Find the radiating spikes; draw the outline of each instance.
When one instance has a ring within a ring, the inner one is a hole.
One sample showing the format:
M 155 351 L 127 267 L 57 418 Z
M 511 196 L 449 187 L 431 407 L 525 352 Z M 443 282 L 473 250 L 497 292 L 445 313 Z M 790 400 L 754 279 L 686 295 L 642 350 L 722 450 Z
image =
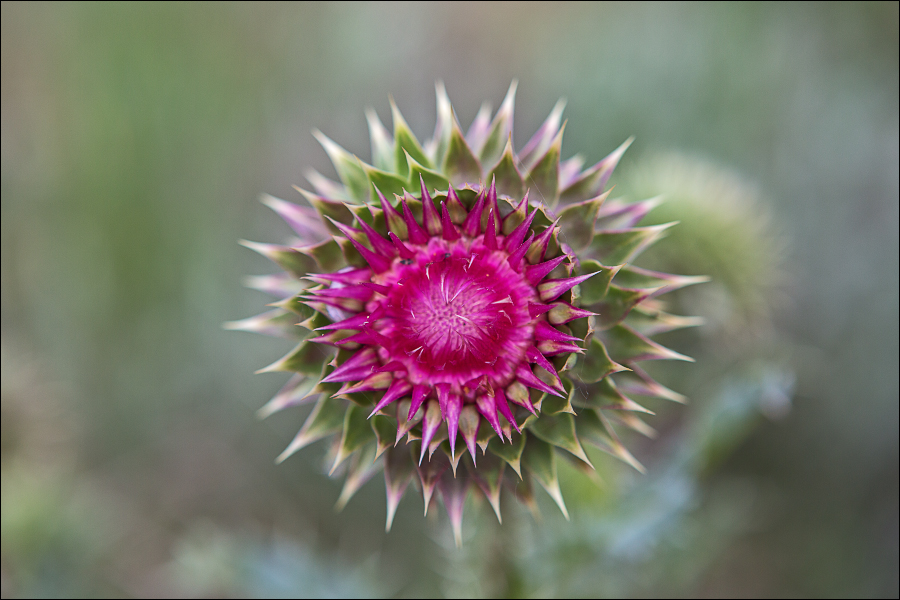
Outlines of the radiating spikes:
M 463 232 L 466 235 L 473 238 L 478 236 L 481 232 L 481 221 L 485 203 L 485 196 L 483 190 L 476 197 L 475 203 L 469 212 L 462 226 Z
M 490 125 L 482 143 L 473 147 L 482 163 L 487 166 L 495 164 L 503 153 L 504 145 L 508 139 L 511 139 L 512 133 L 515 94 L 518 82 L 513 81 L 504 100 Z
M 609 452 L 621 460 L 634 468 L 642 474 L 646 474 L 646 469 L 627 449 L 621 442 L 610 422 L 605 416 L 602 411 L 596 411 L 600 418 L 604 428 L 611 441 Z
M 435 385 L 441 413 L 447 425 L 448 433 L 452 456 L 455 458 L 455 447 L 462 405 L 462 400 L 457 394 L 451 393 L 450 385 L 445 383 L 440 383 Z
M 361 453 L 357 452 L 369 441 L 377 440 L 377 434 L 373 435 L 372 427 L 365 421 L 363 408 L 353 404 L 344 413 L 342 431 L 337 446 L 332 449 L 333 462 L 328 474 L 333 477 L 338 467 L 351 455 L 355 455 L 348 468 L 349 477 L 345 482 L 345 490 L 347 485 L 354 486 L 350 481 L 355 473 L 360 473 L 359 468 L 374 467 L 373 463 L 377 455 L 369 457 L 368 464 L 360 464 Z M 338 506 L 342 508 L 359 488 L 347 489 L 348 493 L 347 497 L 339 500 Z
M 498 418 L 496 402 L 496 396 L 481 395 L 476 398 L 476 405 L 479 411 L 488 422 L 501 440 L 503 440 L 503 435 Z
M 389 97 L 393 123 L 395 169 L 402 178 L 407 178 L 409 171 L 409 158 L 426 167 L 432 167 L 420 144 L 412 132 L 395 103 L 393 97 Z
M 553 306 L 546 304 L 538 304 L 529 302 L 528 305 L 529 316 L 532 318 L 535 318 L 552 310 Z
M 536 347 L 532 346 L 526 352 L 526 357 L 529 362 L 536 364 L 546 370 L 556 380 L 557 384 L 561 389 L 562 385 L 562 381 L 553 365 Z
M 480 148 L 487 136 L 490 123 L 491 106 L 489 102 L 484 102 L 480 108 L 467 133 L 466 132 L 465 140 L 471 148 Z
M 656 296 L 688 286 L 710 281 L 710 277 L 702 276 L 693 276 L 677 275 L 650 270 L 628 265 L 623 271 L 616 283 L 622 285 L 622 287 L 652 290 L 652 295 Z M 627 282 L 622 284 L 623 280 Z
M 410 399 L 404 398 L 396 404 L 397 410 L 396 414 L 397 424 L 397 430 L 394 445 L 395 448 L 404 437 L 409 435 L 412 428 L 420 423 L 422 419 L 422 416 L 416 417 L 415 415 L 411 418 L 406 418 L 410 410 L 411 403 Z
M 538 155 L 529 166 L 525 175 L 525 179 L 538 196 L 540 202 L 554 207 L 559 197 L 558 178 L 559 161 L 563 134 L 566 124 L 565 121 L 550 144 L 543 153 Z
M 274 262 L 283 269 L 290 272 L 296 277 L 300 277 L 313 266 L 314 260 L 299 249 L 289 247 L 276 244 L 262 243 L 245 240 L 239 240 L 240 244 L 264 256 Z
M 393 360 L 384 365 L 377 368 L 374 372 L 401 372 L 406 373 L 408 367 L 403 363 L 397 360 Z
M 446 200 L 446 204 L 451 221 L 455 224 L 462 224 L 467 216 L 468 212 L 460 200 L 456 191 L 451 184 L 449 186 Z
M 393 159 L 393 137 L 384 126 L 374 110 L 368 107 L 365 112 L 369 130 L 373 161 L 375 167 L 382 170 L 391 170 Z
M 376 193 L 379 198 L 385 221 L 386 229 L 393 232 L 402 237 L 406 237 L 405 223 L 399 212 L 396 209 L 385 197 L 377 187 L 373 184 Z
M 399 255 L 402 259 L 406 260 L 414 258 L 415 255 L 392 231 L 387 234 L 394 245 Z
M 417 469 L 420 481 L 424 503 L 424 510 L 426 517 L 430 506 L 434 491 L 441 476 L 446 470 L 447 466 L 446 461 L 430 461 L 424 466 L 419 466 Z
M 620 323 L 606 332 L 604 342 L 618 358 L 624 362 L 635 362 L 649 360 L 680 360 L 690 362 L 695 362 L 693 358 L 674 351 L 650 339 L 624 323 Z
M 561 256 L 539 264 L 526 266 L 525 271 L 526 278 L 532 286 L 536 285 L 565 260 L 568 256 L 562 255 Z
M 462 452 L 458 455 L 454 454 L 455 450 L 453 450 L 451 454 L 453 454 L 451 457 L 450 462 L 452 470 L 453 476 L 455 479 L 457 476 L 457 472 L 459 463 L 466 452 Z M 474 463 L 474 456 L 473 461 Z
M 496 178 L 492 177 L 490 186 L 488 190 L 486 200 L 486 204 L 488 208 L 496 210 L 497 206 L 498 206 L 497 201 Z
M 375 366 L 378 362 L 377 356 L 374 349 L 368 348 L 355 354 L 321 381 L 325 383 L 336 382 L 356 381 L 364 379 L 371 374 Z
M 491 208 L 489 214 L 488 221 L 484 236 L 484 243 L 490 250 L 498 250 L 499 248 L 497 237 L 497 222 L 495 208 Z
M 517 369 L 516 374 L 518 381 L 527 386 L 536 389 L 540 391 L 560 397 L 564 397 L 564 394 L 559 390 L 547 384 L 534 375 L 530 368 L 524 364 L 520 364 Z
M 596 313 L 575 307 L 565 302 L 556 302 L 551 305 L 550 313 L 547 320 L 553 325 L 559 325 L 564 324 L 576 319 L 592 316 L 596 316 Z
M 287 298 L 300 292 L 306 287 L 304 283 L 299 281 L 286 272 L 279 272 L 274 274 L 254 276 L 249 276 L 244 279 L 243 283 L 246 287 L 260 291 L 279 298 Z
M 304 175 L 318 195 L 326 198 L 337 199 L 347 199 L 347 193 L 346 189 L 343 185 L 324 176 L 313 168 L 305 170 Z M 295 189 L 298 189 L 295 185 Z
M 390 287 L 370 282 L 364 282 L 360 284 L 360 285 L 377 293 L 383 296 L 386 296 L 390 293 L 391 289 Z
M 337 347 L 344 343 L 345 338 L 338 332 L 332 332 L 318 337 L 308 339 L 309 342 L 319 344 L 325 344 Z
M 354 228 L 335 219 L 327 215 L 324 217 L 347 238 L 353 240 L 357 240 L 363 233 L 362 231 Z
M 432 401 L 427 404 L 425 416 L 423 420 L 422 430 L 421 451 L 419 462 L 420 465 L 437 430 L 442 421 L 441 418 L 441 410 L 438 402 Z M 426 498 L 426 513 L 428 503 Z
M 454 536 L 455 543 L 457 548 L 462 547 L 462 534 L 461 529 L 462 525 L 463 511 L 470 484 L 469 477 L 460 478 L 452 477 L 445 473 L 441 479 L 438 488 L 450 521 Z
M 401 205 L 403 213 L 403 217 L 408 231 L 408 238 L 411 243 L 422 245 L 427 244 L 430 238 L 428 232 L 419 225 L 414 216 L 407 202 L 407 193 L 401 199 Z M 428 204 L 433 208 L 433 203 L 429 202 Z M 423 201 L 423 206 L 426 204 Z
M 498 412 L 503 415 L 506 420 L 515 428 L 518 433 L 522 432 L 509 406 L 507 398 L 503 390 L 495 390 L 495 394 L 493 398 L 494 405 Z
M 288 271 L 279 279 L 267 277 L 258 284 L 281 299 L 264 317 L 225 326 L 233 328 L 295 332 L 302 341 L 290 354 L 264 370 L 296 373 L 289 383 L 260 413 L 309 402 L 312 413 L 279 461 L 310 442 L 337 435 L 330 451 L 336 468 L 349 474 L 338 504 L 342 505 L 372 473 L 383 467 L 387 494 L 386 530 L 390 528 L 417 464 L 426 514 L 432 500 L 443 500 L 459 546 L 463 508 L 473 482 L 479 485 L 499 517 L 500 486 L 513 476 L 503 470 L 508 463 L 522 480 L 515 494 L 536 507 L 531 491 L 535 482 L 547 490 L 567 517 L 556 470 L 557 454 L 586 461 L 581 438 L 641 468 L 618 440 L 612 426 L 624 425 L 646 435 L 652 432 L 634 413 L 643 409 L 628 397 L 632 394 L 682 398 L 654 381 L 634 363 L 654 359 L 688 359 L 654 342 L 654 334 L 696 323 L 667 313 L 658 295 L 704 280 L 647 271 L 628 265 L 670 225 L 636 226 L 658 200 L 629 203 L 598 196 L 631 140 L 585 171 L 582 157 L 561 161 L 562 100 L 518 155 L 512 143 L 514 82 L 495 118 L 484 108 L 464 138 L 442 84 L 438 83 L 438 118 L 433 139 L 420 145 L 391 99 L 395 133 L 388 132 L 373 110 L 367 110 L 374 165 L 368 165 L 316 131 L 337 172 L 332 181 L 315 172 L 309 176 L 317 193 L 304 192 L 303 206 L 267 197 L 263 200 L 286 220 L 298 235 L 284 245 L 246 243 Z
M 548 227 L 536 237 L 532 244 L 532 248 L 536 247 L 540 249 L 539 254 L 535 253 L 535 257 L 533 257 L 530 249 L 528 256 L 530 260 L 533 258 L 535 262 L 542 261 L 544 258 L 549 247 L 550 242 L 553 238 L 554 232 L 557 228 L 558 219 L 553 224 Z
M 413 388 L 405 379 L 397 379 L 395 378 L 382 398 L 376 405 L 368 418 L 370 418 L 381 410 L 409 392 Z
M 499 523 L 502 525 L 502 520 L 500 502 L 500 495 L 502 484 L 504 480 L 505 461 L 499 460 L 494 468 L 489 467 L 483 471 L 475 473 L 473 477 L 474 480 L 484 494 L 494 511 Z
M 609 195 L 608 193 L 582 201 L 569 203 L 559 211 L 559 219 L 562 224 L 566 243 L 572 247 L 581 250 L 589 246 L 594 236 L 594 228 L 599 210 Z
M 362 230 L 366 235 L 375 251 L 385 256 L 390 257 L 395 254 L 395 247 L 389 241 L 384 239 L 378 232 L 362 219 L 357 219 Z
M 310 403 L 320 396 L 317 386 L 316 378 L 312 378 L 299 374 L 294 374 L 272 399 L 256 411 L 256 416 L 260 419 L 266 418 L 274 413 L 289 407 Z
M 346 312 L 358 312 L 362 307 L 362 302 L 356 299 L 352 298 L 343 297 L 335 295 L 324 295 L 320 296 L 302 296 L 299 300 L 314 310 L 320 310 L 319 306 L 324 305 L 332 306 Z
M 305 278 L 318 283 L 325 283 L 336 282 L 347 285 L 356 285 L 363 282 L 371 280 L 371 270 L 367 268 L 360 268 L 358 269 L 352 269 L 335 273 L 313 274 L 308 274 Z
M 455 241 L 460 239 L 460 235 L 454 224 L 452 222 L 445 203 L 442 200 L 441 205 L 441 214 L 442 236 L 445 241 Z
M 276 463 L 281 463 L 297 451 L 311 443 L 340 431 L 344 420 L 345 411 L 340 403 L 322 396 L 317 402 L 301 429 L 295 436 L 287 447 L 276 459 Z
M 327 232 L 316 211 L 309 207 L 300 206 L 265 194 L 261 198 L 262 202 L 278 214 L 297 234 L 306 244 L 312 243 L 327 237 Z
M 377 372 L 370 375 L 358 383 L 351 385 L 344 385 L 334 396 L 352 393 L 377 391 L 387 389 L 394 380 L 393 376 L 389 373 L 381 372 Z
M 527 215 L 529 190 L 526 190 L 525 194 L 521 201 L 517 204 L 513 210 L 500 220 L 499 225 L 499 231 L 507 236 L 520 224 L 524 221 Z M 498 216 L 502 213 L 498 212 Z
M 440 213 L 438 212 L 430 195 L 427 194 L 427 190 L 423 180 L 422 185 L 422 197 L 421 201 L 423 206 L 423 224 L 427 232 L 431 236 L 436 236 L 441 234 L 442 230 Z
M 367 327 L 364 331 L 364 333 L 368 333 L 372 339 L 372 341 L 368 343 L 378 346 L 383 346 L 390 341 L 382 334 L 377 331 L 371 327 Z
M 352 342 L 366 346 L 380 346 L 389 340 L 370 327 L 366 327 L 364 330 L 352 335 L 337 342 L 338 347 Z
M 558 506 L 566 519 L 569 520 L 569 515 L 562 496 L 559 484 L 555 459 L 556 455 L 552 447 L 549 443 L 535 439 L 529 439 L 530 443 L 523 456 L 522 463 L 526 470 L 548 493 Z
M 559 169 L 559 183 L 560 189 L 566 189 L 578 176 L 584 163 L 584 157 L 580 155 L 576 155 L 568 159 L 560 162 Z
M 423 176 L 420 173 L 420 182 L 421 200 L 423 204 L 427 201 L 433 205 L 433 200 L 428 191 L 426 184 L 425 184 Z
M 516 271 L 520 271 L 520 265 L 532 243 L 534 237 L 534 233 L 530 231 L 528 238 L 514 251 L 510 254 L 507 260 L 511 268 Z
M 410 468 L 407 465 L 399 466 L 409 458 L 402 453 L 389 450 L 384 470 L 387 506 L 386 532 L 390 531 L 397 508 L 411 479 L 411 472 L 406 469 Z M 392 459 L 396 453 L 397 459 L 392 461 Z M 393 468 L 396 463 L 398 468 Z
M 546 322 L 542 321 L 535 322 L 534 331 L 534 338 L 538 341 L 546 340 L 558 342 L 576 342 L 581 340 L 581 338 L 563 333 Z
M 656 197 L 637 202 L 626 202 L 620 199 L 615 199 L 605 203 L 599 210 L 595 230 L 614 230 L 634 227 L 652 210 L 664 202 L 661 197 Z
M 500 210 L 498 200 L 497 184 L 496 182 L 497 176 L 494 172 L 490 174 L 491 181 L 491 185 L 487 188 L 485 200 L 485 212 L 482 213 L 481 223 L 482 229 L 486 229 L 488 222 L 488 217 L 493 210 L 499 221 Z
M 369 196 L 368 179 L 358 158 L 352 155 L 318 130 L 314 130 L 313 134 L 324 148 L 335 168 L 346 190 L 345 194 L 356 203 L 363 203 Z
M 377 332 L 370 328 L 366 328 L 365 330 L 337 342 L 337 347 L 352 343 L 356 343 L 364 345 L 382 345 L 387 341 L 385 337 Z
M 473 405 L 469 404 L 462 407 L 459 419 L 459 431 L 470 454 L 474 464 L 476 461 L 476 443 L 480 420 L 477 408 Z
M 392 260 L 367 248 L 353 237 L 354 230 L 336 221 L 330 220 L 343 233 L 366 262 L 377 274 L 389 270 Z
M 436 93 L 437 115 L 435 129 L 432 140 L 427 144 L 426 149 L 431 154 L 432 162 L 437 165 L 442 164 L 444 155 L 446 153 L 453 122 L 453 110 L 450 101 L 443 83 L 439 81 L 436 84 Z
M 520 153 L 520 158 L 527 168 L 530 168 L 530 164 L 533 160 L 542 156 L 555 137 L 559 129 L 562 113 L 566 103 L 565 99 L 560 99 L 556 104 L 545 121 L 532 137 L 526 144 Z
M 612 174 L 619 161 L 625 152 L 634 140 L 633 136 L 622 143 L 619 147 L 598 163 L 589 172 L 595 169 L 600 173 L 600 178 L 597 184 L 596 191 L 602 191 Z
M 443 442 L 447 441 L 448 437 L 447 435 L 446 426 L 440 427 L 431 441 L 428 447 L 428 455 L 429 461 L 432 461 L 434 455 L 437 450 L 440 449 Z M 441 461 L 440 455 L 438 461 Z M 454 467 L 453 466 L 455 472 L 455 465 Z
M 365 302 L 372 297 L 373 291 L 364 284 L 356 285 L 310 290 L 307 296 L 303 297 L 325 301 L 324 298 L 345 298 Z
M 639 378 L 637 382 L 631 380 L 627 380 L 619 385 L 619 389 L 626 393 L 663 398 L 671 400 L 680 403 L 686 403 L 686 397 L 658 383 L 637 365 L 632 363 L 631 368 L 634 374 Z
M 297 316 L 288 311 L 279 308 L 249 318 L 223 323 L 223 328 L 227 330 L 243 331 L 276 337 L 293 338 L 300 334 L 301 330 L 297 326 Z
M 532 224 L 537 212 L 536 207 L 531 213 L 526 216 L 525 220 L 516 227 L 509 235 L 506 240 L 506 247 L 507 251 L 511 251 L 519 246 L 525 238 L 526 234 L 530 231 Z M 526 206 L 526 213 L 527 211 L 527 204 Z
M 430 388 L 427 386 L 418 384 L 420 385 L 415 385 L 413 389 L 412 400 L 407 418 L 407 420 L 412 420 L 426 398 L 430 392 Z
M 571 278 L 549 280 L 542 283 L 537 286 L 540 298 L 542 302 L 548 302 L 554 300 L 570 289 L 597 274 L 595 272 Z
M 536 409 L 532 403 L 530 397 L 530 393 L 527 387 L 522 383 L 516 380 L 505 388 L 505 395 L 508 400 L 525 408 L 534 415 L 537 415 Z

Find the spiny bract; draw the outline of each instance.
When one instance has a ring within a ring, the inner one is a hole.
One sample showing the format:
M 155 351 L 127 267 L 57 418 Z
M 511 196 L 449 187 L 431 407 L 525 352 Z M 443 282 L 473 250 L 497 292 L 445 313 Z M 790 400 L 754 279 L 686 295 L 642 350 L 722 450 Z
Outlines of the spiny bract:
M 650 435 L 654 432 L 637 415 L 649 412 L 625 394 L 681 399 L 653 380 L 636 363 L 657 359 L 687 359 L 649 339 L 653 334 L 696 324 L 694 320 L 665 313 L 658 295 L 702 280 L 644 270 L 627 264 L 669 226 L 635 227 L 656 201 L 629 203 L 608 199 L 604 187 L 629 141 L 586 171 L 579 156 L 560 162 L 562 101 L 518 155 L 512 150 L 514 83 L 493 120 L 485 107 L 464 135 L 442 85 L 437 84 L 437 126 L 432 140 L 420 145 L 392 101 L 394 131 L 392 136 L 371 110 L 368 115 L 374 165 L 360 161 L 321 133 L 315 132 L 335 166 L 340 182 L 309 172 L 314 193 L 297 188 L 310 204 L 308 208 L 266 196 L 263 200 L 294 229 L 298 238 L 286 245 L 244 242 L 282 267 L 286 273 L 253 278 L 249 285 L 280 297 L 273 310 L 229 327 L 299 339 L 298 347 L 264 370 L 296 373 L 260 413 L 263 417 L 285 407 L 316 402 L 308 418 L 279 461 L 316 440 L 332 436 L 331 473 L 346 473 L 340 507 L 373 475 L 383 469 L 387 492 L 387 528 L 410 481 L 422 491 L 426 513 L 437 488 L 459 541 L 463 506 L 468 493 L 483 493 L 499 517 L 502 484 L 520 485 L 518 495 L 529 502 L 532 480 L 544 488 L 566 514 L 557 478 L 556 455 L 592 469 L 581 443 L 589 443 L 641 469 L 616 436 L 615 425 Z

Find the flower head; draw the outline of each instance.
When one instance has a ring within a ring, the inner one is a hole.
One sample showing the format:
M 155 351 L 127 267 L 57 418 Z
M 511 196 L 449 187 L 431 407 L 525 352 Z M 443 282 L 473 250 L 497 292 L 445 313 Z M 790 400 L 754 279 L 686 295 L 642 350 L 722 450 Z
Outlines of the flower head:
M 229 327 L 300 338 L 296 349 L 263 371 L 290 371 L 296 374 L 261 412 L 264 416 L 288 406 L 316 402 L 306 422 L 280 459 L 319 439 L 332 436 L 331 471 L 347 473 L 339 506 L 381 468 L 387 485 L 388 525 L 410 481 L 418 483 L 427 509 L 437 488 L 459 539 L 463 503 L 470 490 L 485 495 L 500 519 L 500 491 L 505 481 L 538 482 L 566 513 L 556 474 L 556 453 L 592 469 L 583 441 L 642 468 L 617 439 L 616 425 L 651 435 L 652 431 L 637 415 L 646 410 L 625 394 L 680 398 L 650 378 L 636 363 L 656 359 L 687 359 L 653 341 L 647 336 L 696 323 L 664 312 L 659 294 L 703 280 L 642 270 L 628 263 L 669 226 L 635 227 L 654 203 L 608 200 L 603 188 L 629 142 L 585 171 L 578 156 L 560 163 L 562 103 L 556 108 L 519 154 L 512 152 L 513 85 L 495 118 L 482 110 L 464 136 L 440 83 L 435 137 L 421 146 L 393 104 L 394 133 L 389 134 L 373 112 L 368 113 L 374 164 L 359 161 L 321 133 L 316 134 L 337 169 L 339 183 L 312 171 L 308 176 L 315 192 L 300 190 L 310 207 L 270 198 L 264 200 L 294 228 L 298 238 L 286 246 L 245 242 L 286 269 L 284 274 L 254 278 L 251 285 L 281 297 L 274 310 Z

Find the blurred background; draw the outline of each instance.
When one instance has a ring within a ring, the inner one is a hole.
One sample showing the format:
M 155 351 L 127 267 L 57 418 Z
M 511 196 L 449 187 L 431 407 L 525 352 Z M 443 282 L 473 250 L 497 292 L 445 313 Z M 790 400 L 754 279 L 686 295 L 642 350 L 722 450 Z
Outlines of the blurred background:
M 2 4 L 2 595 L 6 597 L 189 596 L 197 597 L 516 596 L 898 597 L 898 3 L 740 4 L 503 3 Z M 700 314 L 708 324 L 662 340 L 698 363 L 658 366 L 654 374 L 690 399 L 687 405 L 656 403 L 658 439 L 628 441 L 650 472 L 642 477 L 610 458 L 598 461 L 599 485 L 562 471 L 572 522 L 566 522 L 543 496 L 540 522 L 509 498 L 502 529 L 484 507 L 467 507 L 464 550 L 454 550 L 443 514 L 424 519 L 414 493 L 402 502 L 391 534 L 383 534 L 384 484 L 376 477 L 338 514 L 333 509 L 341 484 L 323 475 L 321 443 L 276 467 L 273 462 L 305 417 L 301 409 L 258 422 L 253 413 L 284 384 L 285 375 L 252 373 L 289 350 L 287 342 L 221 330 L 221 322 L 257 314 L 269 298 L 240 286 L 244 275 L 273 272 L 266 260 L 237 245 L 237 240 L 280 241 L 288 228 L 256 199 L 263 192 L 297 202 L 307 167 L 334 173 L 309 131 L 315 127 L 367 161 L 370 155 L 363 109 L 371 105 L 387 123 L 391 94 L 421 139 L 433 132 L 435 80 L 442 79 L 465 127 L 485 99 L 498 106 L 512 79 L 519 79 L 515 140 L 520 148 L 561 96 L 568 98 L 564 153 L 598 161 L 631 135 L 637 136 L 613 179 L 617 193 L 636 200 L 664 193 L 670 201 L 650 214 L 653 222 L 682 221 L 642 262 L 714 278 L 673 298 L 682 314 Z

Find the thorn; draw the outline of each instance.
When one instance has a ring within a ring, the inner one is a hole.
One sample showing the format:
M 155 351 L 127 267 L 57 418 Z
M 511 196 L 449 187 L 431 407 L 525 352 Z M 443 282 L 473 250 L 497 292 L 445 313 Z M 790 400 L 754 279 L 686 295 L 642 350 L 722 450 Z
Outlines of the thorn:
M 414 259 L 415 255 L 393 232 L 389 232 L 388 235 L 398 252 L 401 258 L 405 260 L 409 260 Z
M 463 224 L 463 233 L 472 238 L 477 237 L 481 232 L 481 219 L 485 203 L 485 198 L 483 190 L 477 196 L 474 204 Z
M 507 260 L 513 270 L 518 271 L 522 260 L 530 247 L 535 234 L 530 231 L 528 238 L 513 252 L 509 256 Z
M 562 255 L 558 257 L 538 264 L 526 266 L 525 271 L 526 278 L 531 285 L 535 286 L 548 275 L 566 259 L 567 255 Z
M 516 248 L 521 244 L 527 233 L 530 229 L 537 212 L 537 207 L 531 213 L 526 216 L 525 220 L 516 227 L 509 235 L 506 240 L 506 247 L 507 251 L 511 251 Z M 527 214 L 527 203 L 525 209 Z
M 407 226 L 409 241 L 414 244 L 422 245 L 427 244 L 429 237 L 428 233 L 419 225 L 407 203 L 407 193 L 401 199 L 401 205 L 403 212 L 403 219 Z
M 442 200 L 441 205 L 441 214 L 442 236 L 445 241 L 456 241 L 461 237 L 458 231 L 452 222 L 444 202 Z
M 383 255 L 387 256 L 391 256 L 395 253 L 395 248 L 390 242 L 386 240 L 366 222 L 358 217 L 357 219 L 362 230 L 366 235 L 372 245 L 373 249 Z
M 495 212 L 493 208 L 491 208 L 489 214 L 488 222 L 484 237 L 484 243 L 490 250 L 498 250 L 499 248 L 497 238 L 497 225 Z
M 441 232 L 441 217 L 437 210 L 431 197 L 432 196 L 428 195 L 423 179 L 421 184 L 422 190 L 423 220 L 423 225 L 430 236 L 438 236 Z

